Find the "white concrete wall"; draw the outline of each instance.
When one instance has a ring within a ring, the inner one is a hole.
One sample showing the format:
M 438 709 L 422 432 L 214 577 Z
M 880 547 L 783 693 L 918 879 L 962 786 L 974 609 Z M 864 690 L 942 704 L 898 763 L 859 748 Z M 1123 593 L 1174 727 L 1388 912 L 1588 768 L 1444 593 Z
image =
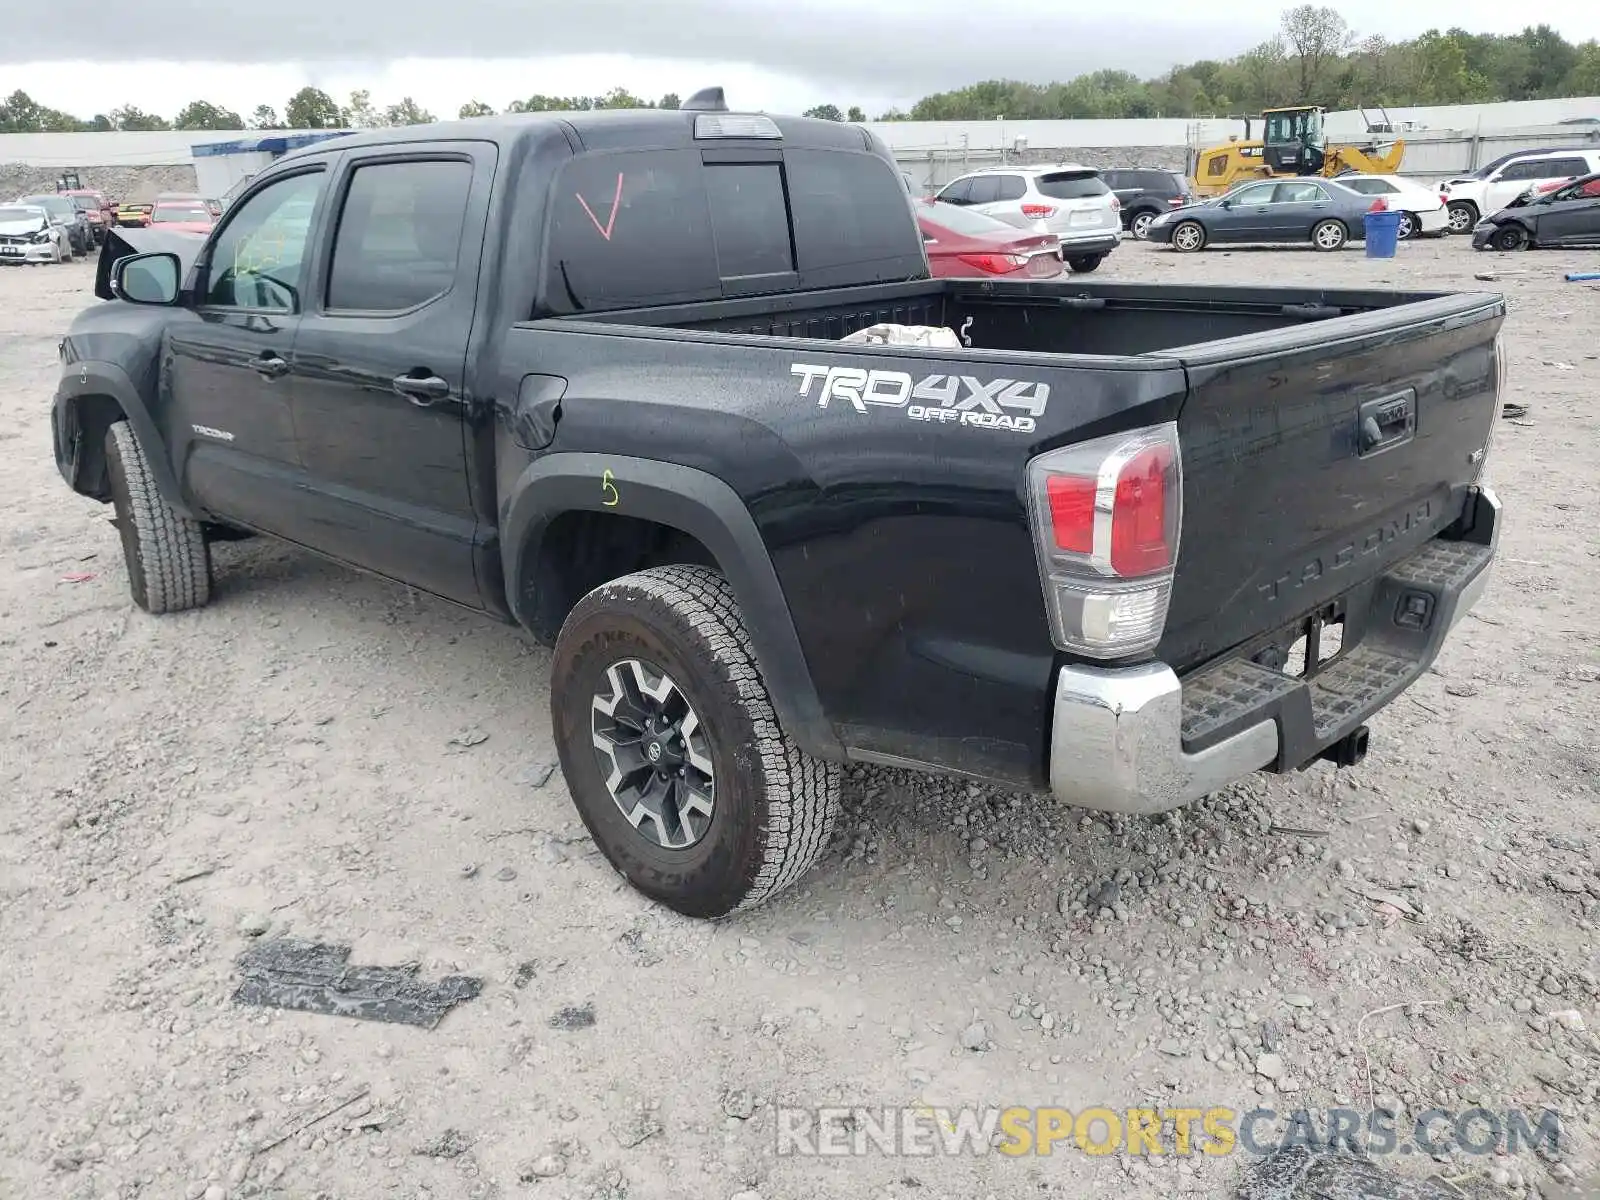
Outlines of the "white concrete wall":
M 1241 131 L 1238 123 L 1225 120 L 1152 119 L 1136 120 L 1009 121 L 873 123 L 868 126 L 896 152 L 1011 150 L 1021 136 L 1031 150 L 1062 147 L 1166 147 L 1189 144 L 1214 145 Z M 258 135 L 243 131 L 163 132 L 151 132 L 0 135 L 0 163 L 19 163 L 48 168 L 190 164 L 190 147 L 197 143 L 235 140 Z M 1433 132 L 1472 135 L 1529 126 L 1547 126 L 1572 117 L 1600 116 L 1600 96 L 1546 101 L 1388 110 L 1392 121 L 1419 120 Z M 1357 112 L 1330 113 L 1328 131 L 1335 137 L 1353 137 L 1365 131 Z

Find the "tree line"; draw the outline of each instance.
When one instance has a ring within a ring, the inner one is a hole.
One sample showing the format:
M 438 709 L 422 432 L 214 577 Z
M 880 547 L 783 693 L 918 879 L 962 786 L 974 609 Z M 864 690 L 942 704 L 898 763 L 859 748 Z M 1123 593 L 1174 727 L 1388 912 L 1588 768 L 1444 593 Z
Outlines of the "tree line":
M 1405 42 L 1357 34 L 1335 8 L 1306 4 L 1284 11 L 1278 30 L 1266 40 L 1231 60 L 1197 60 L 1147 80 L 1120 70 L 1101 70 L 1047 85 L 997 79 L 924 97 L 908 109 L 879 114 L 882 121 L 1182 117 L 1230 117 L 1284 104 L 1315 103 L 1334 109 L 1511 101 L 1600 94 L 1600 42 L 1571 43 L 1549 25 L 1530 26 L 1514 35 L 1472 34 L 1458 28 L 1430 31 Z M 380 107 L 363 88 L 341 105 L 321 89 L 306 86 L 289 98 L 282 111 L 263 103 L 247 116 L 203 100 L 192 101 L 170 119 L 128 104 L 86 119 L 40 104 L 19 90 L 0 103 L 0 132 L 59 132 L 133 130 L 254 130 L 380 127 L 430 123 L 438 118 L 409 96 Z M 477 98 L 459 106 L 460 118 L 511 112 L 680 107 L 676 93 L 649 101 L 619 87 L 599 96 L 531 95 L 500 110 Z M 854 123 L 869 119 L 862 107 L 822 104 L 805 112 L 807 116 Z

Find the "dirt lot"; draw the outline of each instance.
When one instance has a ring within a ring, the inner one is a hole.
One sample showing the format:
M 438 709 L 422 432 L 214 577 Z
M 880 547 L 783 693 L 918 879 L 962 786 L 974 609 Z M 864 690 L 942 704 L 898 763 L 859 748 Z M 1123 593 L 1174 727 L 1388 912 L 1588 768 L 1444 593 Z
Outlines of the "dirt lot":
M 547 719 L 547 654 L 509 629 L 288 549 L 252 541 L 218 548 L 218 599 L 203 612 L 156 620 L 132 609 L 109 511 L 67 492 L 51 461 L 47 419 L 59 332 L 90 297 L 90 266 L 0 270 L 0 547 L 0 1065 L 0 1197 L 407 1197 L 676 1198 L 1217 1196 L 1230 1193 L 1251 1155 L 1090 1156 L 1067 1140 L 1050 1155 L 779 1157 L 776 1106 L 1294 1107 L 1423 1110 L 1560 1110 L 1560 1156 L 1396 1155 L 1388 1163 L 1409 1176 L 1437 1172 L 1482 1195 L 1560 1195 L 1563 1179 L 1600 1179 L 1600 935 L 1600 653 L 1591 598 L 1600 592 L 1599 291 L 1560 278 L 1594 256 L 1539 253 L 1493 260 L 1456 241 L 1405 245 L 1394 262 L 1292 251 L 1177 254 L 1126 244 L 1103 269 L 1110 278 L 1248 282 L 1275 279 L 1503 290 L 1510 299 L 1511 397 L 1528 415 L 1499 423 L 1490 467 L 1509 520 L 1495 583 L 1430 674 L 1374 723 L 1372 754 L 1360 770 L 1255 778 L 1167 820 L 1122 822 L 953 782 L 874 771 L 851 778 L 843 838 L 804 885 L 748 918 L 714 927 L 678 919 L 627 891 L 583 837 L 554 761 Z M 431 1030 L 236 1004 L 236 956 L 284 933 L 353 945 L 353 962 L 481 976 L 484 990 Z M 1518 272 L 1493 285 L 1472 280 L 1490 265 Z

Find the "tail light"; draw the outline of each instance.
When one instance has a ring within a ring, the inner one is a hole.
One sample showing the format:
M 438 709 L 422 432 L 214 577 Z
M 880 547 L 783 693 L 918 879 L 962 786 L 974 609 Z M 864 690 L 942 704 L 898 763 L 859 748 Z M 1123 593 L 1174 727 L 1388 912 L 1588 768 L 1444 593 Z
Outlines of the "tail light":
M 1060 650 L 1098 658 L 1117 658 L 1149 651 L 1158 644 L 1165 626 L 1179 546 L 1181 523 L 1181 460 L 1176 423 L 1169 423 L 1050 451 L 1031 460 L 1027 468 L 1030 514 L 1053 641 Z
M 1027 264 L 1028 260 L 1025 256 L 997 254 L 973 254 L 959 256 L 960 261 L 987 273 L 994 274 L 1004 274 L 1019 269 Z
M 1057 210 L 1054 206 L 1028 203 L 1022 205 L 1022 212 L 1025 217 L 1031 220 L 1044 220 L 1054 216 Z
M 1183 207 L 1187 202 L 1186 197 L 1182 196 L 1169 197 L 1169 205 L 1176 207 Z

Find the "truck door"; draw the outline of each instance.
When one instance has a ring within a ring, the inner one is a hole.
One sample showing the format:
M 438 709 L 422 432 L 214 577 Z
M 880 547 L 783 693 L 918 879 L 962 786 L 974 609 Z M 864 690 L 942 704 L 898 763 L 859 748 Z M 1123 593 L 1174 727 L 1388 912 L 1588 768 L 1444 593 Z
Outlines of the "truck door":
M 214 235 L 193 301 L 192 315 L 172 323 L 168 337 L 170 360 L 156 416 L 184 494 L 202 509 L 270 533 L 296 538 L 293 498 L 298 489 L 300 467 L 291 406 L 289 373 L 304 306 L 303 289 L 307 251 L 328 172 L 320 163 L 276 179 L 242 199 Z
M 370 570 L 401 579 L 463 604 L 480 605 L 474 566 L 476 518 L 469 489 L 464 416 L 470 403 L 466 367 L 495 151 L 486 143 L 466 142 L 356 150 L 345 155 L 330 201 L 330 251 L 318 290 L 301 323 L 293 376 L 293 404 L 302 460 L 307 471 L 306 538 L 315 549 Z

